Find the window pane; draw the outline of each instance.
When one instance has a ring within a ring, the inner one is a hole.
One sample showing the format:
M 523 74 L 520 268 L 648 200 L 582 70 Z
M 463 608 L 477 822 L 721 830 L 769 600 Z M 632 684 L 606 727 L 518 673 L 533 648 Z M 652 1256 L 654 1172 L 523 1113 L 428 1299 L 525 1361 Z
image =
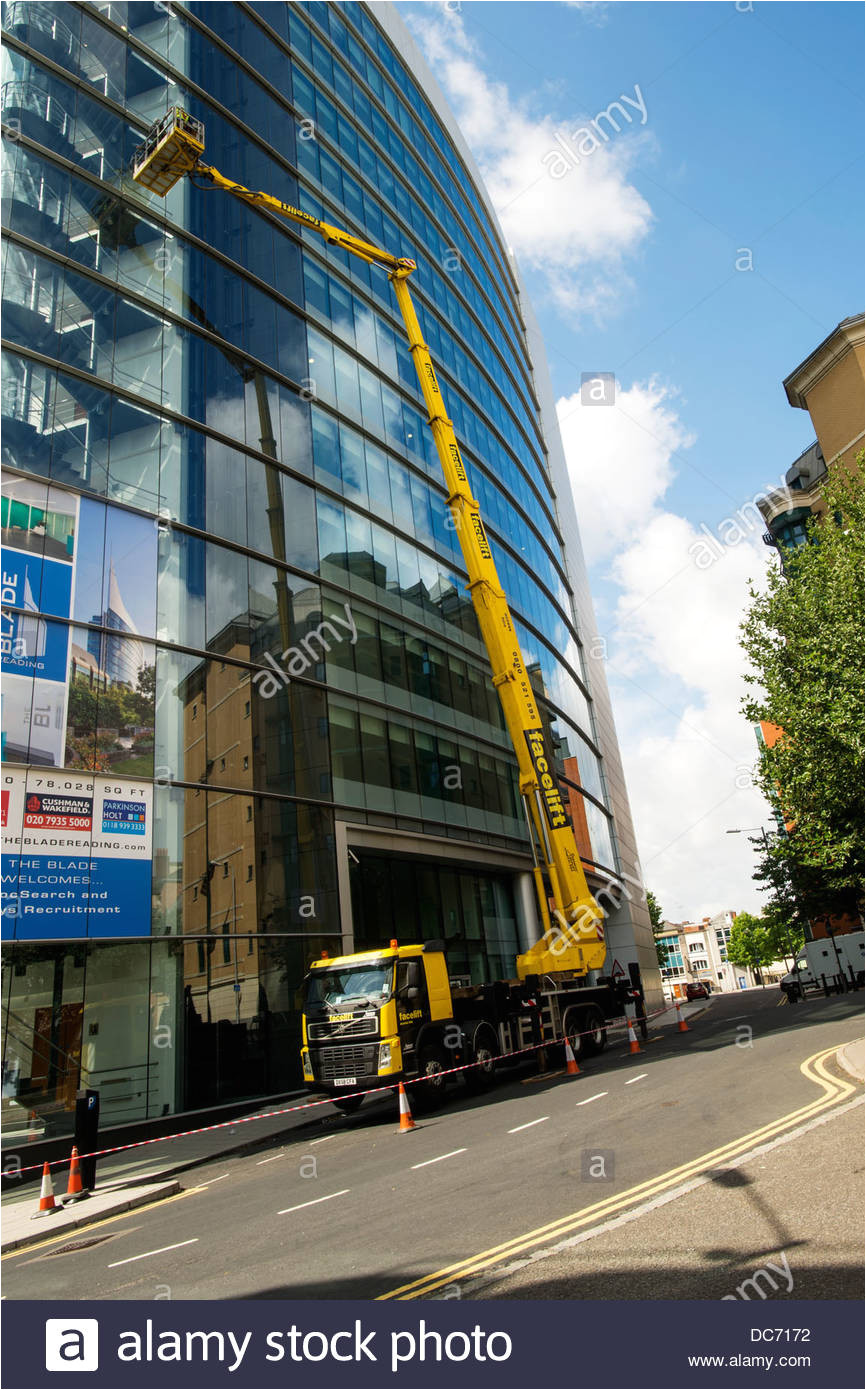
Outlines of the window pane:
M 178 532 L 160 529 L 159 536 L 158 583 L 157 592 L 157 637 L 166 641 L 202 649 L 205 644 L 205 544 L 203 540 Z
M 356 711 L 337 705 L 332 699 L 329 710 L 330 743 L 333 774 L 334 800 L 351 804 L 363 804 L 363 767 L 361 753 L 359 721 Z
M 317 519 L 319 554 L 319 571 L 323 578 L 331 578 L 345 582 L 346 552 L 346 538 L 345 519 L 342 507 L 319 495 L 317 499 Z
M 206 587 L 206 644 L 211 650 L 223 653 L 236 650 L 237 627 L 248 629 L 248 572 L 246 556 L 213 544 L 208 544 L 206 555 L 207 566 Z
M 282 478 L 283 512 L 286 537 L 286 560 L 290 564 L 313 573 L 318 571 L 318 555 L 314 493 L 312 489 L 284 474 Z

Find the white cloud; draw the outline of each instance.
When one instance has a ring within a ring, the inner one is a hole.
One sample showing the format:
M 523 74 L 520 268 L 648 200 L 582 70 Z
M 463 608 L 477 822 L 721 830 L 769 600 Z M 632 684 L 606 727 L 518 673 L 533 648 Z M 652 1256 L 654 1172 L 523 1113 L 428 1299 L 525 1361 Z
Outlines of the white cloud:
M 759 906 L 761 899 L 751 879 L 755 856 L 746 836 L 726 836 L 727 829 L 757 826 L 770 818 L 766 804 L 748 780 L 757 755 L 753 732 L 740 713 L 744 660 L 738 644 L 738 628 L 748 597 L 748 580 L 760 575 L 768 561 L 757 526 L 706 565 L 707 546 L 699 528 L 661 505 L 676 473 L 675 454 L 695 443 L 676 411 L 676 395 L 655 381 L 620 390 L 614 408 L 581 406 L 579 396 L 560 400 L 558 409 L 585 545 L 617 589 L 612 629 L 608 636 L 608 672 L 643 871 L 667 915 L 677 920 L 723 909 Z M 713 535 L 722 517 L 709 518 Z
M 627 292 L 630 281 L 622 268 L 624 257 L 636 250 L 647 234 L 653 217 L 649 205 L 627 177 L 633 162 L 651 139 L 633 106 L 624 108 L 633 124 L 619 117 L 620 133 L 604 130 L 611 137 L 556 179 L 543 159 L 559 149 L 557 134 L 568 137 L 599 113 L 573 112 L 561 119 L 548 112 L 534 113 L 529 100 L 514 100 L 504 84 L 491 81 L 483 70 L 459 12 L 432 6 L 429 12 L 409 14 L 408 20 L 447 94 L 462 131 L 480 167 L 508 242 L 523 265 L 541 273 L 555 302 L 565 310 L 596 313 L 605 310 Z M 634 100 L 636 89 L 632 82 L 625 87 Z M 609 101 L 615 101 L 620 93 L 610 92 Z
M 557 408 L 562 436 L 575 495 L 578 499 L 581 534 L 588 565 L 610 557 L 638 530 L 642 529 L 674 477 L 674 454 L 695 442 L 674 409 L 672 391 L 653 380 L 622 389 L 618 386 L 614 406 L 581 404 L 581 393 L 559 400 Z
M 566 0 L 567 7 L 578 10 L 586 21 L 597 27 L 601 27 L 607 23 L 608 17 L 608 4 L 603 0 Z

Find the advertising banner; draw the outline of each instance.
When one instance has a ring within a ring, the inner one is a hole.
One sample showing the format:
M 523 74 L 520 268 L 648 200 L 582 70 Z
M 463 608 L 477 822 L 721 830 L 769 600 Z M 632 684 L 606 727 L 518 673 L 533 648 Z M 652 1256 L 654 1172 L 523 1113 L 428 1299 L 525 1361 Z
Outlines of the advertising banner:
M 3 937 L 21 940 L 92 937 L 148 936 L 151 928 L 152 786 L 123 779 L 66 772 L 48 773 L 32 769 L 28 772 L 2 772 L 3 849 L 2 894 Z
M 0 624 L 0 663 L 4 680 L 2 739 L 2 759 L 59 767 L 64 762 L 67 678 L 70 637 L 69 621 L 51 622 L 51 617 L 68 620 L 73 610 L 79 499 L 69 492 L 27 479 L 7 478 L 2 484 L 2 522 L 3 548 L 0 592 L 3 608 Z

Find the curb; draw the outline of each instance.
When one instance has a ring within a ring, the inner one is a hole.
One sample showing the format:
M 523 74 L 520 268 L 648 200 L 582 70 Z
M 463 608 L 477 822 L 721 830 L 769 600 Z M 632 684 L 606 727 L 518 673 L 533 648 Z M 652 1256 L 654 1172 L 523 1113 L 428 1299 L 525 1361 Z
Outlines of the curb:
M 74 1220 L 53 1229 L 59 1235 L 82 1228 L 100 1221 L 108 1217 L 138 1208 L 177 1194 L 183 1190 L 182 1185 L 176 1181 L 164 1183 L 158 1191 L 127 1198 L 110 1207 L 97 1212 L 83 1213 Z M 18 1238 L 3 1242 L 0 1251 L 4 1255 L 44 1241 L 52 1229 L 50 1225 L 43 1225 L 38 1229 Z
M 845 1057 L 845 1052 L 853 1044 L 845 1044 L 836 1051 L 835 1060 L 842 1070 L 853 1079 L 861 1084 L 864 1084 L 864 1077 L 862 1072 L 856 1070 L 853 1065 L 848 1062 Z

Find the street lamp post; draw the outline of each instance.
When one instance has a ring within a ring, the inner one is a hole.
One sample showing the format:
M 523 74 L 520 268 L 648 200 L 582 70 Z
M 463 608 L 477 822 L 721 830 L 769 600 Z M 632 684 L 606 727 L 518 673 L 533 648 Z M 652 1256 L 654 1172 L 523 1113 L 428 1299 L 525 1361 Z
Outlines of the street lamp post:
M 802 921 L 805 940 L 813 940 L 810 921 L 801 899 L 791 880 L 791 887 Z M 757 832 L 761 835 L 765 852 L 769 856 L 770 848 L 769 840 L 766 829 L 763 825 L 759 827 L 740 828 L 727 830 L 726 834 L 738 834 L 745 833 L 749 834 Z
M 769 839 L 767 835 L 766 829 L 764 825 L 757 827 L 753 827 L 730 829 L 725 832 L 728 834 L 739 834 L 744 833 L 748 834 L 759 833 L 762 839 L 765 852 L 768 856 L 770 851 Z M 760 968 L 757 973 L 760 975 Z
M 738 834 L 745 833 L 749 834 L 757 832 L 761 834 L 764 846 L 766 852 L 769 853 L 769 841 L 766 830 L 764 826 L 758 827 L 750 827 L 746 828 L 730 829 L 725 832 L 728 834 Z

